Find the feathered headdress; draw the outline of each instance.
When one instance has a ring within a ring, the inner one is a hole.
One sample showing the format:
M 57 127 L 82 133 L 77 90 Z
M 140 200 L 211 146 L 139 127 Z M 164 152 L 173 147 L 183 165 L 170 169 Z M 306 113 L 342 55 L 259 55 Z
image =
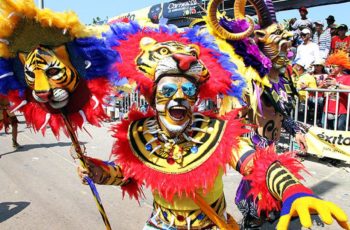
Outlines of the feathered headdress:
M 332 54 L 328 57 L 326 61 L 326 65 L 336 65 L 341 66 L 346 69 L 350 69 L 350 60 L 348 54 L 343 51 L 339 51 L 337 52 Z
M 137 58 L 142 52 L 140 45 L 140 41 L 146 37 L 151 39 L 159 43 L 171 41 L 181 43 L 185 45 L 196 45 L 199 49 L 199 54 L 198 59 L 204 64 L 208 71 L 209 75 L 208 79 L 201 84 L 199 95 L 200 99 L 211 99 L 216 100 L 216 96 L 220 94 L 233 96 L 240 99 L 242 98 L 242 91 L 245 85 L 243 78 L 238 74 L 236 65 L 230 61 L 230 57 L 220 51 L 214 41 L 213 37 L 207 33 L 200 32 L 199 27 L 193 28 L 180 32 L 176 27 L 172 26 L 161 25 L 157 28 L 142 27 L 135 22 L 131 21 L 130 23 L 122 23 L 111 25 L 111 31 L 106 34 L 107 41 L 111 47 L 119 53 L 121 62 L 115 63 L 113 70 L 118 72 L 120 78 L 126 78 L 130 81 L 134 81 L 143 95 L 147 98 L 150 103 L 152 99 L 155 81 L 155 79 L 147 75 L 138 68 Z
M 63 120 L 59 113 L 63 111 L 49 108 L 48 103 L 40 103 L 32 97 L 32 90 L 25 81 L 24 66 L 19 57 L 19 53 L 28 53 L 39 47 L 44 47 L 49 49 L 64 45 L 69 61 L 69 65 L 76 70 L 80 80 L 74 92 L 70 92 L 68 105 L 63 108 L 74 128 L 81 127 L 86 122 L 96 125 L 106 116 L 102 108 L 102 100 L 109 92 L 109 78 L 113 77 L 109 70 L 110 64 L 117 62 L 117 57 L 114 52 L 106 47 L 102 39 L 98 39 L 96 34 L 79 22 L 77 15 L 72 12 L 57 13 L 47 9 L 38 9 L 32 0 L 13 1 L 9 0 L 2 0 L 0 8 L 0 93 L 8 96 L 13 105 L 13 111 L 19 110 L 23 113 L 27 123 L 31 124 L 35 131 L 45 131 L 48 124 L 56 137 L 61 127 L 65 131 Z

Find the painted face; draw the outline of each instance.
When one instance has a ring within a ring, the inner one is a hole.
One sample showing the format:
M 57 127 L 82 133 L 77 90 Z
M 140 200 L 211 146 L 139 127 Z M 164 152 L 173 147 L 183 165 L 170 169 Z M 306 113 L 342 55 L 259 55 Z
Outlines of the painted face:
M 263 44 L 263 53 L 272 60 L 273 66 L 275 69 L 279 69 L 280 73 L 284 73 L 286 67 L 289 63 L 288 54 L 289 49 L 291 46 L 291 39 L 293 36 L 293 34 L 284 29 L 283 25 L 277 24 L 276 23 L 262 30 L 255 31 L 255 34 L 258 38 L 259 42 Z
M 69 94 L 75 90 L 79 82 L 79 78 L 77 73 L 70 63 L 65 46 L 58 47 L 54 50 L 39 46 L 27 55 L 22 53 L 19 56 L 24 66 L 25 80 L 27 84 L 32 90 L 32 94 L 35 100 L 41 103 L 47 103 L 54 109 L 60 109 L 67 105 L 69 100 Z
M 168 135 L 173 137 L 178 135 L 185 130 L 187 126 L 191 123 L 194 106 L 197 99 L 198 89 L 196 85 L 185 77 L 175 76 L 165 76 L 160 79 L 157 85 L 156 91 L 155 102 L 156 109 L 161 127 Z
M 342 73 L 343 69 L 341 66 L 337 65 L 329 65 L 328 67 L 330 71 L 330 74 L 333 75 L 337 75 L 341 73 Z

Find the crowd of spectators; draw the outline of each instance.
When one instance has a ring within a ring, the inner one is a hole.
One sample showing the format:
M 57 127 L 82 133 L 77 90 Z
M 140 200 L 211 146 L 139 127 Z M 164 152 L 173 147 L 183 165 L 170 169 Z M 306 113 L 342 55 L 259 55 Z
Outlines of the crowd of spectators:
M 321 92 L 317 93 L 317 98 L 314 93 L 307 93 L 303 90 L 307 88 L 319 88 L 332 90 L 337 89 L 350 90 L 350 63 L 349 59 L 350 53 L 350 36 L 347 36 L 348 26 L 344 24 L 337 25 L 334 15 L 330 15 L 325 19 L 326 25 L 322 20 L 312 21 L 308 18 L 308 9 L 304 7 L 299 8 L 300 19 L 295 18 L 290 20 L 288 25 L 290 30 L 294 34 L 292 51 L 294 52 L 293 64 L 294 74 L 293 76 L 296 87 L 299 91 L 299 99 L 302 105 L 299 108 L 299 120 L 304 121 L 305 115 L 304 106 L 305 100 L 308 99 L 308 103 L 307 122 L 331 129 L 335 128 L 338 130 L 346 130 L 346 123 L 348 107 L 348 93 L 344 92 L 340 93 L 325 93 Z M 317 113 L 317 121 L 314 121 L 314 114 Z M 315 112 L 316 103 L 318 108 Z

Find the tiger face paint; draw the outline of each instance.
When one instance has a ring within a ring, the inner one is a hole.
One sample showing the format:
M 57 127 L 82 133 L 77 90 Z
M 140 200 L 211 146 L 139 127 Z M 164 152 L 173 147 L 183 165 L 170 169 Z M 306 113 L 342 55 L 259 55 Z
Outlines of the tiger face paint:
M 161 78 L 157 84 L 156 90 L 155 101 L 155 105 L 160 125 L 163 131 L 165 131 L 167 135 L 171 137 L 175 137 L 184 131 L 189 124 L 191 124 L 192 116 L 196 100 L 197 100 L 198 88 L 196 84 L 184 77 L 178 76 L 166 76 Z
M 34 99 L 40 103 L 48 103 L 53 109 L 60 109 L 67 105 L 69 100 L 69 96 L 76 88 L 79 82 L 79 77 L 77 71 L 72 67 L 65 46 L 61 46 L 55 49 L 51 49 L 40 46 L 27 54 L 20 53 L 19 57 L 24 66 L 25 80 L 28 86 L 33 90 L 32 93 Z

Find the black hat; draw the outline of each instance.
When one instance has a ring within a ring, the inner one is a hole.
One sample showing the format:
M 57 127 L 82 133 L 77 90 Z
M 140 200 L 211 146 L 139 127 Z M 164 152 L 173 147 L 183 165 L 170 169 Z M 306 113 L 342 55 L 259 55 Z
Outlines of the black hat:
M 335 21 L 335 19 L 333 15 L 329 15 L 326 19 L 327 20 Z
M 348 31 L 348 29 L 347 25 L 343 24 L 341 24 L 336 28 L 339 30 L 343 29 L 344 30 Z

